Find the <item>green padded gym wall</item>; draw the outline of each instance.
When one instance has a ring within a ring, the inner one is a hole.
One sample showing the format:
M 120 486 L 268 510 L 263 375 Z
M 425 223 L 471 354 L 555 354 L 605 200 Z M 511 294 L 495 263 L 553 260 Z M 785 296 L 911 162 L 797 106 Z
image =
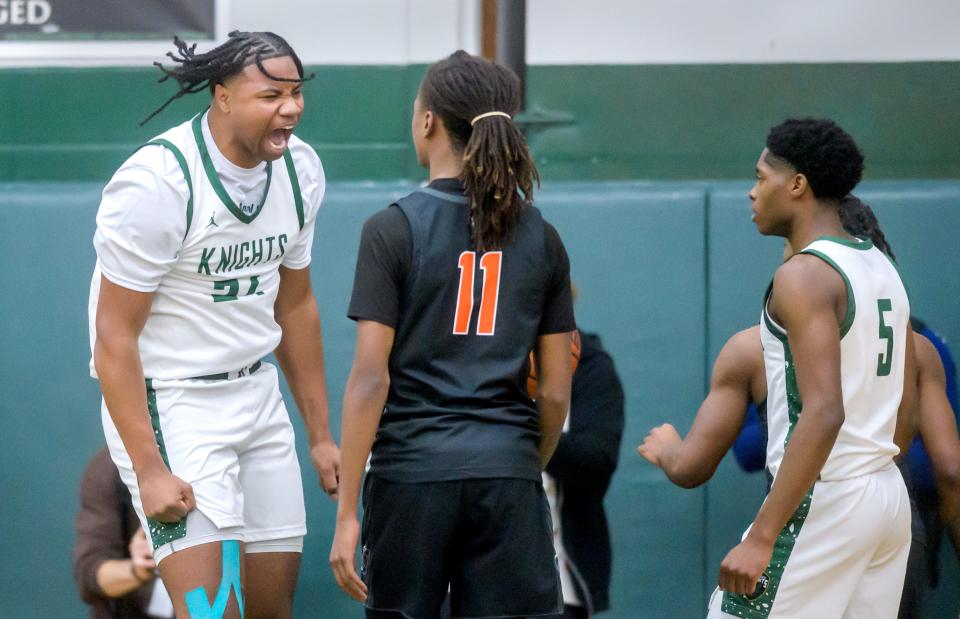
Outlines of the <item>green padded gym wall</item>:
M 758 237 L 749 219 L 745 183 L 608 182 L 604 183 L 548 183 L 537 202 L 564 238 L 581 295 L 576 307 L 580 326 L 600 334 L 615 360 L 627 394 L 627 420 L 619 469 L 606 501 L 614 540 L 613 617 L 680 616 L 701 616 L 720 562 L 762 501 L 763 476 L 741 474 L 728 457 L 708 487 L 688 492 L 671 486 L 659 471 L 642 461 L 633 450 L 651 426 L 668 420 L 686 432 L 701 399 L 712 360 L 728 335 L 758 319 L 760 294 L 780 259 L 780 241 Z M 70 556 L 79 477 L 87 460 L 102 442 L 98 390 L 87 374 L 87 290 L 94 259 L 91 243 L 100 185 L 92 183 L 0 183 L 0 243 L 6 252 L 8 292 L 0 302 L 0 315 L 10 327 L 4 343 L 2 416 L 6 424 L 0 466 L 7 471 L 1 492 L 6 515 L 0 526 L 8 560 L 0 562 L 0 595 L 6 602 L 4 615 L 30 617 L 78 616 L 83 612 L 71 579 Z M 960 287 L 960 273 L 944 259 L 955 246 L 953 232 L 960 224 L 960 182 L 868 182 L 860 195 L 874 205 L 903 266 L 916 311 L 954 342 L 960 338 L 960 314 L 953 298 Z M 360 227 L 367 216 L 416 187 L 410 183 L 332 184 L 318 221 L 312 274 L 324 326 L 328 377 L 335 428 L 353 350 L 354 325 L 345 318 Z M 299 442 L 310 528 L 296 602 L 299 617 L 360 617 L 360 609 L 339 592 L 326 567 L 335 505 L 319 492 L 300 431 Z M 931 616 L 959 604 L 956 562 L 947 551 L 944 584 L 930 599 Z

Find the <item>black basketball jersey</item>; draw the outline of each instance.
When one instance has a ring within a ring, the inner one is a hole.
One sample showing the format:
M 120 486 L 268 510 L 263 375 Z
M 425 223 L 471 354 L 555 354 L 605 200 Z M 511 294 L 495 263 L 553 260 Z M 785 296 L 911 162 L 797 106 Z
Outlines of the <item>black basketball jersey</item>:
M 377 320 L 397 330 L 389 362 L 390 388 L 372 454 L 371 471 L 397 481 L 431 481 L 491 477 L 540 478 L 537 444 L 539 437 L 538 410 L 526 394 L 524 364 L 539 335 L 574 330 L 568 259 L 558 235 L 534 207 L 525 208 L 513 236 L 496 251 L 476 252 L 469 242 L 469 203 L 458 180 L 443 179 L 404 198 L 368 222 L 361 245 L 354 290 L 349 313 L 351 318 Z M 395 302 L 383 299 L 394 294 Z

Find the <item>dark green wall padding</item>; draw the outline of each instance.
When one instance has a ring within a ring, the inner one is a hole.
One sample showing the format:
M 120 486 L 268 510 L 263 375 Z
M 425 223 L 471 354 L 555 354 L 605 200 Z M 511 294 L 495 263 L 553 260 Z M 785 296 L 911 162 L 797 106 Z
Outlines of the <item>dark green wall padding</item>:
M 730 179 L 750 176 L 769 127 L 788 116 L 824 116 L 834 118 L 857 138 L 867 155 L 867 179 L 960 178 L 960 82 L 960 62 L 749 65 L 665 65 L 531 66 L 528 77 L 528 109 L 572 113 L 573 123 L 528 131 L 542 175 L 551 180 L 672 179 Z M 137 124 L 176 90 L 172 83 L 155 84 L 160 72 L 152 68 L 50 69 L 0 69 L 0 181 L 101 180 L 107 178 L 136 146 L 202 109 L 209 100 L 205 93 L 181 99 L 142 129 Z M 403 66 L 318 66 L 307 69 L 317 75 L 306 86 L 307 111 L 297 133 L 317 149 L 331 181 L 422 179 L 409 143 L 409 114 L 424 65 Z
M 582 328 L 600 333 L 615 359 L 627 393 L 627 421 L 619 468 L 607 499 L 614 544 L 613 617 L 702 617 L 723 555 L 732 547 L 760 504 L 764 490 L 762 474 L 744 475 L 728 457 L 708 487 L 690 491 L 672 487 L 658 470 L 642 461 L 633 451 L 650 427 L 669 420 L 685 433 L 702 398 L 712 361 L 729 334 L 758 321 L 760 293 L 780 260 L 781 241 L 759 237 L 749 219 L 745 183 L 616 182 L 612 183 L 550 183 L 539 195 L 538 204 L 560 232 L 568 248 L 574 278 L 581 292 L 576 314 Z M 0 595 L 6 617 L 77 617 L 83 612 L 71 580 L 70 558 L 78 481 L 88 458 L 102 445 L 98 388 L 88 376 L 87 291 L 94 260 L 92 242 L 100 183 L 0 183 L 0 245 L 4 252 L 6 294 L 0 296 L 0 317 L 7 328 L 0 371 L 4 450 L 0 450 L 3 516 L 0 527 L 5 557 L 0 563 Z M 955 232 L 960 226 L 960 182 L 868 182 L 859 194 L 875 207 L 910 284 L 915 312 L 954 342 L 960 341 L 960 273 L 949 258 L 957 251 Z M 322 315 L 334 429 L 338 435 L 342 393 L 353 354 L 354 325 L 345 317 L 360 229 L 365 218 L 414 187 L 409 183 L 332 184 L 319 216 L 313 263 L 313 280 Z M 361 609 L 339 592 L 327 568 L 335 506 L 318 489 L 297 419 L 298 438 L 310 526 L 296 600 L 297 617 L 361 617 Z M 940 588 L 928 599 L 928 617 L 955 617 L 960 606 L 960 580 L 953 552 L 943 552 L 946 569 Z

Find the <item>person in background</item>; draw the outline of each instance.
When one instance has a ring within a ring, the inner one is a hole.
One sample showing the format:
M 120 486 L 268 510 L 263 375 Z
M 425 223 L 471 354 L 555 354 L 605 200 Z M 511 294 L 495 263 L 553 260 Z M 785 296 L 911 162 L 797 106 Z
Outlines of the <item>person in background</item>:
M 74 577 L 82 599 L 90 608 L 90 619 L 142 619 L 174 616 L 172 604 L 162 583 L 158 578 L 150 544 L 133 509 L 130 495 L 110 457 L 105 446 L 95 454 L 87 466 L 80 485 L 80 509 L 76 518 L 77 538 L 73 553 Z
M 955 551 L 960 559 L 960 441 L 957 437 L 957 424 L 958 400 L 955 364 L 945 339 L 920 319 L 912 316 L 913 329 L 928 341 L 928 371 L 924 374 L 921 366 L 921 382 L 926 375 L 928 384 L 921 383 L 921 390 L 929 389 L 929 401 L 936 400 L 934 416 L 926 414 L 931 405 L 921 411 L 920 431 L 914 440 L 904 459 L 910 471 L 912 486 L 927 540 L 926 570 L 927 585 L 934 587 L 938 586 L 940 569 L 940 551 L 943 533 L 947 532 Z
M 616 466 L 624 425 L 624 392 L 612 358 L 604 348 L 599 335 L 581 332 L 580 360 L 573 377 L 570 412 L 558 445 L 544 473 L 544 487 L 553 515 L 554 541 L 560 572 L 565 613 L 556 617 L 575 618 L 588 617 L 609 608 L 609 589 L 611 574 L 611 552 L 610 537 L 603 501 Z

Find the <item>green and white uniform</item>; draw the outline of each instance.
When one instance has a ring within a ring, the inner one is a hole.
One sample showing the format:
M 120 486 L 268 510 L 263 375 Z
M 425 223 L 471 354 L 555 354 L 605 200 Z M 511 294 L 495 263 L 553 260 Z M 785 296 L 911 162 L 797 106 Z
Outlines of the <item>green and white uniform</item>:
M 752 619 L 828 617 L 876 618 L 896 617 L 910 543 L 910 509 L 906 489 L 892 458 L 899 453 L 893 439 L 904 382 L 905 338 L 909 323 L 910 309 L 907 294 L 894 264 L 870 242 L 827 237 L 814 241 L 801 252 L 823 259 L 843 277 L 847 292 L 847 313 L 841 325 L 841 380 L 845 420 L 818 479 L 780 535 L 763 581 L 763 592 L 753 598 L 716 592 L 712 600 L 710 617 L 728 615 Z M 770 316 L 768 291 L 760 324 L 768 387 L 767 413 L 768 425 L 767 466 L 775 480 L 791 434 L 803 410 L 786 331 Z
M 135 474 L 104 403 L 102 419 L 111 454 L 132 494 L 137 513 L 152 536 L 158 558 L 219 535 L 210 528 L 230 531 L 229 538 L 248 542 L 248 553 L 256 542 L 302 537 L 305 533 L 302 487 L 289 418 L 279 394 L 276 369 L 259 361 L 278 346 L 282 332 L 273 315 L 280 281 L 279 266 L 300 270 L 310 264 L 315 219 L 326 187 L 322 167 L 312 147 L 292 135 L 283 158 L 248 169 L 236 166 L 220 153 L 210 133 L 205 113 L 152 139 L 121 166 L 103 191 L 94 240 L 97 257 L 89 298 L 90 341 L 93 348 L 101 277 L 127 289 L 155 294 L 149 316 L 139 338 L 139 350 L 147 385 L 149 406 L 161 451 L 173 473 L 193 485 L 199 511 L 209 522 L 191 527 L 191 513 L 184 527 L 174 530 L 145 521 Z

